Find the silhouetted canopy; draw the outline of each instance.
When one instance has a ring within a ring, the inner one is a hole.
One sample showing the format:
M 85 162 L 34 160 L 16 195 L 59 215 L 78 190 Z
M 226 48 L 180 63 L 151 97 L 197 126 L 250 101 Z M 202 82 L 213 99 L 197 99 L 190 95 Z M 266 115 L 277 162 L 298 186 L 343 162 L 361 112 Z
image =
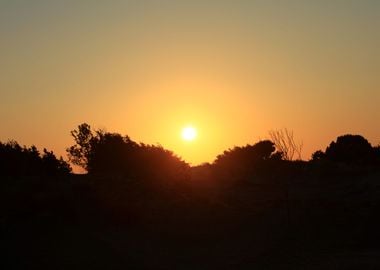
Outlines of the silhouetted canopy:
M 67 149 L 70 160 L 75 164 L 79 165 L 86 169 L 91 174 L 97 174 L 118 175 L 130 177 L 138 177 L 171 178 L 175 177 L 180 178 L 185 176 L 188 169 L 189 165 L 178 157 L 172 152 L 163 148 L 162 146 L 150 145 L 135 142 L 127 136 L 123 136 L 117 133 L 106 132 L 101 130 L 93 131 L 88 124 L 80 124 L 77 129 L 71 132 L 76 144 Z
M 364 137 L 360 135 L 355 135 L 348 134 L 337 137 L 336 141 L 331 142 L 329 146 L 327 147 L 325 153 L 320 150 L 315 152 L 312 156 L 312 160 L 328 160 L 334 162 L 342 163 L 350 165 L 367 165 L 376 163 L 376 148 L 373 148 L 369 142 Z

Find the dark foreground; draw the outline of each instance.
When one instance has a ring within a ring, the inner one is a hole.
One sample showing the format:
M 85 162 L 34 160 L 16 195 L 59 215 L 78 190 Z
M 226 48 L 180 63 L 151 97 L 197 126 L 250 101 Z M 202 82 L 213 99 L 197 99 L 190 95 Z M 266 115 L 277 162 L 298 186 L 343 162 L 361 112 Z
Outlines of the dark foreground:
M 207 179 L 207 175 L 196 175 L 187 184 L 164 181 L 141 184 L 141 181 L 112 177 L 73 176 L 54 179 L 39 178 L 27 179 L 4 179 L 1 191 L 1 269 L 303 269 L 380 269 L 380 173 L 359 175 L 314 177 L 310 175 L 282 180 L 270 180 L 232 184 Z

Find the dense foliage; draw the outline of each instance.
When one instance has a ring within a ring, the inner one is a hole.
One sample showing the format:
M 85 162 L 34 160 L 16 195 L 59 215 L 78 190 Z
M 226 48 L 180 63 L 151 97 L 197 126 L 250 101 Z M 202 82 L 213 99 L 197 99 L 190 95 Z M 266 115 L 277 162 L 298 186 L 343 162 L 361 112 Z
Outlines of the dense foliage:
M 92 131 L 88 124 L 80 124 L 77 129 L 71 132 L 76 144 L 67 149 L 70 160 L 75 164 L 81 166 L 88 171 L 89 174 L 106 175 L 116 175 L 137 178 L 142 178 L 147 177 L 152 178 L 178 178 L 182 179 L 186 178 L 189 169 L 189 165 L 178 157 L 172 152 L 159 145 L 148 145 L 141 143 L 136 143 L 127 136 L 123 136 L 119 134 L 107 132 L 100 130 Z
M 340 136 L 334 141 L 331 142 L 324 152 L 320 150 L 315 152 L 312 156 L 312 161 L 328 161 L 333 163 L 344 164 L 350 166 L 360 167 L 361 166 L 374 166 L 379 165 L 380 160 L 379 147 L 374 147 L 369 143 L 367 139 L 360 135 L 356 135 L 346 134 L 347 135 Z
M 268 140 L 264 140 L 252 145 L 247 145 L 243 147 L 237 147 L 224 151 L 223 154 L 217 156 L 217 157 L 213 164 L 214 172 L 221 178 L 246 178 L 251 176 L 260 174 L 263 175 L 271 167 L 276 166 L 282 159 L 282 152 L 277 152 L 274 143 Z
M 3 175 L 24 175 L 28 176 L 49 175 L 63 175 L 71 172 L 71 166 L 61 157 L 58 159 L 53 152 L 43 149 L 42 156 L 35 146 L 28 147 L 24 146 L 20 146 L 16 141 L 10 141 L 6 143 L 0 143 L 0 173 Z

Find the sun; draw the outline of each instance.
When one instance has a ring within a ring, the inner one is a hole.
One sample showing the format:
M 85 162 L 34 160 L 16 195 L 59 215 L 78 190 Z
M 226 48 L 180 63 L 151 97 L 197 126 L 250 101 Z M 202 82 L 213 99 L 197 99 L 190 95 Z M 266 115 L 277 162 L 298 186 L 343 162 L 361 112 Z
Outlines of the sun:
M 182 139 L 186 141 L 193 141 L 197 136 L 197 131 L 194 127 L 190 126 L 187 126 L 182 129 Z

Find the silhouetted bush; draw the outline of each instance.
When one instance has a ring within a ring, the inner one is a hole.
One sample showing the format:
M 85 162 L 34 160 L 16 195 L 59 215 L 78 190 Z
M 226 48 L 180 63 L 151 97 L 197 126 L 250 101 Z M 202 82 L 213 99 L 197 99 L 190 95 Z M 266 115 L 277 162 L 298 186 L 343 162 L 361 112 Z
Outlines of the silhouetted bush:
M 69 174 L 71 172 L 71 168 L 69 164 L 60 157 L 59 159 L 55 156 L 53 152 L 48 150 L 44 148 L 43 150 L 43 154 L 41 158 L 42 166 L 42 170 L 49 175 Z
M 277 152 L 274 143 L 268 140 L 264 140 L 252 145 L 247 145 L 243 147 L 235 147 L 226 151 L 222 154 L 217 156 L 217 157 L 213 164 L 214 170 L 219 177 L 226 178 L 246 178 L 253 175 L 263 174 L 272 168 L 275 164 L 282 160 L 282 152 Z
M 13 176 L 30 176 L 67 174 L 71 172 L 71 168 L 69 164 L 61 158 L 57 159 L 53 152 L 44 149 L 44 153 L 41 156 L 35 145 L 28 148 L 25 146 L 21 147 L 16 141 L 10 141 L 6 143 L 0 143 L 0 172 L 2 175 Z
M 127 136 L 123 136 L 119 134 L 106 132 L 101 130 L 93 131 L 88 124 L 80 124 L 77 129 L 71 132 L 76 144 L 67 149 L 70 160 L 75 164 L 81 166 L 87 170 L 89 174 L 114 175 L 136 178 L 186 178 L 188 173 L 189 165 L 178 157 L 172 152 L 160 146 L 140 144 L 133 141 Z
M 376 148 L 373 148 L 369 142 L 361 135 L 356 135 L 346 134 L 348 135 L 339 136 L 336 141 L 331 142 L 324 152 L 320 150 L 315 152 L 312 156 L 312 161 L 326 161 L 343 164 L 350 166 L 363 166 L 372 165 L 376 164 L 377 156 L 376 152 L 377 152 Z
M 320 150 L 318 150 L 312 154 L 312 160 L 315 161 L 319 161 L 325 159 L 325 157 L 326 157 L 324 152 Z
M 374 151 L 370 143 L 363 137 L 359 135 L 344 135 L 337 138 L 336 142 L 332 142 L 326 149 L 326 157 L 331 160 L 337 162 L 342 162 L 348 164 L 367 164 L 372 162 L 374 158 Z

